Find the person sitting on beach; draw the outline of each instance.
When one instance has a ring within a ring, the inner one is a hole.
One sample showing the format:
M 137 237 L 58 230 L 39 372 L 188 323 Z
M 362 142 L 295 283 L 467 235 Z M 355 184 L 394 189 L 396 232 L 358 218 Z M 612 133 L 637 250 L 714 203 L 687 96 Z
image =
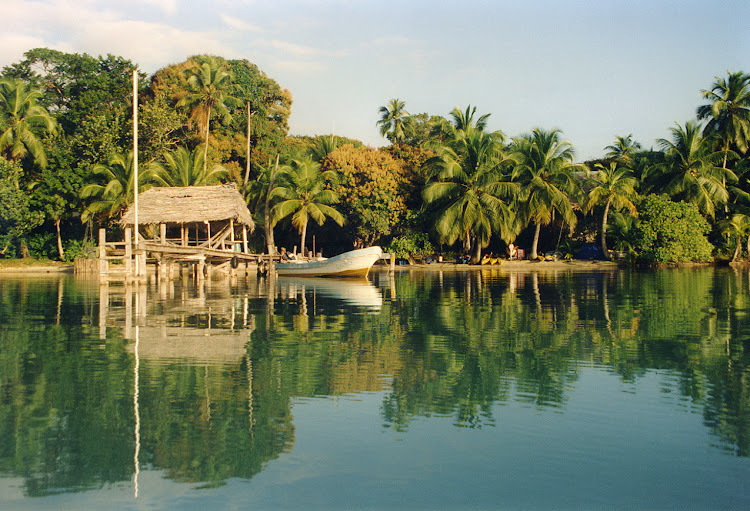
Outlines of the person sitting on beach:
M 507 253 L 510 261 L 516 259 L 517 255 L 517 250 L 513 243 L 510 243 L 507 248 Z

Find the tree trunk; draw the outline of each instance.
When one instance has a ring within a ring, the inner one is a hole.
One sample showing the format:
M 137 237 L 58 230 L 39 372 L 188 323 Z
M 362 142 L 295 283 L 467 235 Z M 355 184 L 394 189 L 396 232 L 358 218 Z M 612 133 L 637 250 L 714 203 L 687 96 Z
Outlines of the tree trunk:
M 723 164 L 722 169 L 723 167 L 724 172 L 722 176 L 722 181 L 725 191 L 726 189 L 726 169 L 729 147 L 730 143 L 728 138 L 727 140 L 724 152 Z M 725 203 L 724 208 L 726 213 L 728 213 L 728 205 L 729 204 Z
M 739 235 L 737 235 L 736 238 L 736 245 L 734 253 L 731 262 L 735 262 L 739 255 L 741 251 L 741 239 Z
M 206 127 L 205 139 L 204 154 L 204 165 L 203 169 L 204 173 L 204 178 L 207 171 L 207 156 L 208 142 L 209 134 L 210 120 L 211 108 L 209 105 Z
M 606 243 L 606 229 L 607 225 L 608 213 L 610 207 L 611 201 L 611 197 L 606 204 L 602 219 L 601 230 L 601 245 L 605 258 L 609 260 L 614 259 L 610 255 Z
M 54 220 L 55 224 L 57 237 L 57 244 L 60 260 L 64 260 L 64 252 L 61 237 L 60 224 L 60 220 L 59 218 Z
M 530 255 L 530 259 L 534 260 L 538 258 L 537 250 L 538 246 L 538 242 L 540 234 L 541 224 L 536 223 L 536 227 L 534 236 Z
M 301 240 L 300 251 L 302 256 L 304 257 L 305 253 L 305 244 L 306 238 L 307 224 L 306 222 L 303 226 L 301 233 Z
M 273 188 L 276 173 L 278 168 L 279 159 L 279 155 L 277 152 L 276 162 L 274 168 L 270 177 L 268 189 L 266 193 L 264 215 L 264 225 L 266 236 L 266 240 L 268 252 L 269 255 L 273 256 L 275 251 L 275 243 L 273 233 L 273 228 L 271 224 L 270 209 L 270 193 Z
M 464 255 L 470 252 L 471 244 L 470 232 L 466 232 L 466 234 L 465 238 L 463 242 L 463 247 Z
M 472 263 L 477 264 L 481 261 L 481 245 L 477 239 L 476 244 L 476 248 L 474 256 L 474 258 L 472 259 Z
M 248 101 L 247 106 L 247 134 L 246 157 L 246 166 L 243 184 L 243 191 L 246 191 L 249 179 L 250 167 L 250 161 L 251 139 L 251 125 L 250 120 L 252 116 L 256 112 L 250 113 L 250 104 Z

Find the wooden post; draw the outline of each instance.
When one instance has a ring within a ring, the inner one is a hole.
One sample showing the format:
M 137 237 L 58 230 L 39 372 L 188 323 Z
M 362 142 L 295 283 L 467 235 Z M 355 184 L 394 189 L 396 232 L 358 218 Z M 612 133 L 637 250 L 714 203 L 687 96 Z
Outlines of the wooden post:
M 235 238 L 234 225 L 233 219 L 230 218 L 230 232 L 231 250 L 234 251 Z
M 187 243 L 186 234 L 186 230 L 184 224 L 181 223 L 181 246 L 185 247 Z
M 102 275 L 106 274 L 108 271 L 108 262 L 106 258 L 106 230 L 100 227 L 99 232 L 99 274 Z
M 130 227 L 125 227 L 125 253 L 123 261 L 127 275 L 128 277 L 132 276 L 132 231 Z
M 162 223 L 160 223 L 160 244 L 165 245 L 166 243 L 166 224 Z
M 199 257 L 198 262 L 196 267 L 197 279 L 198 281 L 202 281 L 204 278 L 205 260 L 203 257 Z
M 106 340 L 106 324 L 109 301 L 108 294 L 108 286 L 106 282 L 102 280 L 99 290 L 99 340 Z M 103 230 L 102 228 L 100 231 L 100 235 Z

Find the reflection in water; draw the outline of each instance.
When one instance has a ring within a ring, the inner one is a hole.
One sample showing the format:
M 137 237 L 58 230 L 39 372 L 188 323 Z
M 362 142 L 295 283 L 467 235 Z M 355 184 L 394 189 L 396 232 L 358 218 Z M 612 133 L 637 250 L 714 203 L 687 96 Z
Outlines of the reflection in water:
M 637 395 L 639 381 L 659 379 L 663 394 L 678 395 L 689 413 L 700 412 L 713 449 L 740 457 L 750 456 L 750 373 L 747 356 L 750 339 L 750 278 L 747 271 L 709 269 L 654 272 L 512 272 L 494 268 L 480 271 L 375 273 L 371 282 L 281 278 L 195 284 L 180 281 L 118 288 L 71 280 L 0 280 L 0 474 L 22 477 L 24 494 L 32 496 L 87 490 L 131 480 L 138 498 L 139 473 L 160 469 L 169 479 L 217 488 L 233 478 L 251 479 L 275 459 L 293 451 L 296 439 L 291 407 L 302 398 L 370 393 L 379 397 L 382 426 L 404 436 L 421 420 L 446 417 L 462 431 L 497 428 L 502 407 L 522 407 L 568 415 L 571 396 L 594 391 L 581 381 L 582 367 L 615 376 Z M 653 408 L 627 411 L 645 417 Z M 451 438 L 434 438 L 435 445 L 451 442 Z
M 278 293 L 282 296 L 294 296 L 299 292 L 303 300 L 310 293 L 312 297 L 323 296 L 333 298 L 341 301 L 347 304 L 365 308 L 376 311 L 382 307 L 382 294 L 366 279 L 349 279 L 311 278 L 282 277 L 277 278 Z
M 140 422 L 139 399 L 139 373 L 140 365 L 139 344 L 140 338 L 138 325 L 136 326 L 134 352 L 135 365 L 134 366 L 134 412 L 135 422 L 134 441 L 135 445 L 134 454 L 134 474 L 133 478 L 134 484 L 134 497 L 138 498 L 138 478 L 140 470 L 139 460 L 140 448 Z

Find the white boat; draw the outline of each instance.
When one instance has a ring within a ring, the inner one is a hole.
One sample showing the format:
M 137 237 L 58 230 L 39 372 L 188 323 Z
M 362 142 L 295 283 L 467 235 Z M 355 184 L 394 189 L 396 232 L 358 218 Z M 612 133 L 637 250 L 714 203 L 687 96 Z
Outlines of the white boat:
M 275 265 L 278 275 L 291 276 L 320 277 L 366 277 L 371 267 L 382 255 L 382 249 L 377 246 L 346 252 L 330 258 L 323 258 L 307 261 L 296 260 L 280 262 Z

